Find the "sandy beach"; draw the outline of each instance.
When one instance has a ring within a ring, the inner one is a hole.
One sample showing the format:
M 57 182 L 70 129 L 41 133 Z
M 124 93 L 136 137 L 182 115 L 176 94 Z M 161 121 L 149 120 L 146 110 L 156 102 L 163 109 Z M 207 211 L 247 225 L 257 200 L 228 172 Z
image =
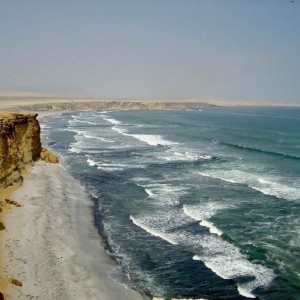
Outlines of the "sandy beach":
M 105 246 L 98 233 L 94 223 L 93 208 L 94 202 L 83 189 L 80 183 L 69 174 L 63 163 L 51 164 L 39 160 L 33 166 L 29 165 L 22 173 L 23 181 L 14 184 L 0 191 L 0 196 L 2 212 L 0 221 L 3 227 L 0 232 L 1 242 L 0 268 L 1 272 L 0 289 L 6 299 L 65 299 L 132 300 L 150 299 L 125 286 L 114 281 L 110 276 L 119 265 L 105 251 Z M 38 119 L 42 123 L 44 119 L 65 112 L 38 111 Z M 6 199 L 11 199 L 13 203 L 7 203 Z M 15 280 L 14 285 L 11 279 Z
M 54 165 L 38 162 L 28 173 L 21 188 L 14 193 L 11 198 L 20 203 L 22 207 L 9 210 L 4 219 L 6 229 L 2 231 L 5 236 L 5 241 L 3 257 L 4 261 L 4 273 L 7 278 L 16 278 L 22 282 L 22 288 L 11 284 L 7 286 L 6 293 L 8 299 L 103 299 L 107 300 L 122 299 L 134 300 L 145 299 L 139 294 L 115 282 L 109 278 L 109 274 L 117 265 L 106 253 L 93 224 L 92 209 L 92 203 L 82 189 L 79 182 L 75 180 L 58 164 Z
M 0 190 L 1 210 L 1 219 L 0 244 L 2 251 L 0 261 L 1 276 L 0 289 L 6 299 L 93 299 L 114 300 L 119 299 L 138 300 L 147 299 L 131 289 L 115 282 L 110 277 L 110 273 L 119 265 L 104 251 L 104 246 L 94 225 L 93 212 L 93 202 L 81 187 L 80 182 L 74 179 L 61 164 L 51 164 L 40 161 L 28 167 L 22 172 L 23 182 L 19 182 Z M 64 113 L 60 112 L 43 111 L 38 113 L 39 121 L 55 114 Z M 15 204 L 7 203 L 6 199 L 14 200 Z M 12 284 L 12 279 L 16 279 L 18 284 Z
M 12 209 L 14 209 L 14 205 L 10 205 L 10 204 L 6 202 L 6 199 L 10 199 L 12 194 L 19 188 L 20 188 L 21 184 L 20 182 L 19 182 L 4 189 L 0 189 L 0 200 L 1 204 L 0 225 L 1 230 L 0 233 L 0 282 L 0 290 L 1 292 L 6 289 L 9 284 L 10 286 L 9 278 L 5 278 L 3 275 L 3 269 L 5 264 L 6 266 L 6 262 L 3 259 L 3 250 L 5 242 L 5 239 L 7 234 L 5 229 L 6 229 L 4 222 L 5 215 Z
M 1 239 L 2 256 L 0 262 L 3 276 L 0 281 L 0 287 L 7 299 L 95 299 L 112 300 L 119 299 L 138 300 L 147 299 L 136 292 L 112 280 L 109 273 L 119 266 L 104 250 L 104 246 L 94 225 L 93 214 L 93 202 L 81 187 L 80 182 L 74 179 L 61 164 L 51 164 L 40 161 L 29 167 L 22 174 L 24 181 L 16 183 L 0 191 L 0 199 L 2 203 L 1 223 L 3 228 L 0 233 Z M 64 113 L 60 112 L 43 111 L 38 113 L 39 121 L 55 114 Z M 8 204 L 5 199 L 11 199 L 20 206 Z M 17 279 L 22 286 L 10 283 L 12 278 Z

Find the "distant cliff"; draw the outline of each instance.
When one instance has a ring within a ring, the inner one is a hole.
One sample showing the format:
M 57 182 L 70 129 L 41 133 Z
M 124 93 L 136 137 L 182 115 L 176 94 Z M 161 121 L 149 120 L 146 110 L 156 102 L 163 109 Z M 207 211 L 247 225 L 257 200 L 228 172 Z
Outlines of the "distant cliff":
M 99 100 L 81 101 L 73 101 L 45 103 L 40 103 L 25 105 L 20 106 L 21 109 L 38 111 L 41 110 L 83 110 L 126 110 L 162 110 L 171 109 L 194 108 L 199 108 L 205 106 L 212 106 L 208 104 L 201 102 L 184 102 L 186 101 L 178 102 L 169 102 L 159 101 L 155 102 L 151 101 L 109 101 Z
M 21 179 L 21 170 L 27 165 L 40 158 L 42 152 L 45 158 L 44 152 L 49 150 L 42 149 L 40 138 L 40 127 L 37 118 L 37 114 L 30 113 L 26 114 L 16 113 L 8 113 L 0 112 L 0 188 L 5 187 Z

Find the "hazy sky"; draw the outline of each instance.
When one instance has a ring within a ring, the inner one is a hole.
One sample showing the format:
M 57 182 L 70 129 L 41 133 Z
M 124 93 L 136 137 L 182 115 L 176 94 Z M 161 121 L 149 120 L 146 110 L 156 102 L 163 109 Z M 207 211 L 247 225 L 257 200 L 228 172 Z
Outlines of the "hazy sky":
M 106 0 L 80 0 L 48 0 L 0 0 L 0 90 L 13 90 L 41 92 L 62 95 L 92 96 L 128 98 L 172 98 L 261 99 L 300 103 L 300 0 L 248 0 Z

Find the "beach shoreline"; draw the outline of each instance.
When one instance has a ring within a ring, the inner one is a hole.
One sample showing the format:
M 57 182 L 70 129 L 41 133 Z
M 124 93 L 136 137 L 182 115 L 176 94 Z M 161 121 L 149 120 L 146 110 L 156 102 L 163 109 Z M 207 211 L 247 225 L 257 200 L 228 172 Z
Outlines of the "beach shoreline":
M 1 215 L 1 220 L 5 225 L 5 229 L 1 231 L 0 290 L 7 299 L 67 299 L 140 300 L 153 299 L 148 295 L 143 295 L 122 283 L 116 282 L 113 274 L 120 272 L 120 267 L 116 260 L 105 251 L 105 242 L 99 234 L 94 223 L 94 204 L 90 195 L 85 191 L 80 182 L 69 173 L 62 162 L 58 164 L 51 164 L 41 161 L 28 165 L 22 173 L 22 180 L 0 191 L 1 200 L 4 204 L 7 197 L 22 207 L 15 207 L 11 204 Z M 42 125 L 46 118 L 72 111 L 46 111 L 36 111 L 38 119 Z
M 138 293 L 122 285 L 116 283 L 107 276 L 118 264 L 106 254 L 93 222 L 92 209 L 92 203 L 78 182 L 60 165 L 47 164 L 43 162 L 37 162 L 30 170 L 25 178 L 22 186 L 12 194 L 11 198 L 21 204 L 21 208 L 11 210 L 4 217 L 5 227 L 5 245 L 3 250 L 4 272 L 6 278 L 17 278 L 22 284 L 22 288 L 11 284 L 6 286 L 5 294 L 8 299 L 32 299 L 36 298 L 47 299 L 105 299 L 109 300 L 122 299 L 135 300 L 146 299 Z
M 125 286 L 114 282 L 108 274 L 118 267 L 118 263 L 105 252 L 104 243 L 101 239 L 94 224 L 93 213 L 93 203 L 88 194 L 84 191 L 79 182 L 71 176 L 62 164 L 52 164 L 39 161 L 31 164 L 22 172 L 22 180 L 0 190 L 1 209 L 0 220 L 4 226 L 1 231 L 0 290 L 6 299 L 97 299 L 114 300 L 119 299 L 138 300 L 149 299 Z M 38 111 L 38 118 L 40 122 L 45 118 L 61 114 L 65 111 Z M 5 199 L 10 199 L 16 202 L 21 208 L 7 203 Z M 11 283 L 12 279 L 16 279 L 21 286 Z

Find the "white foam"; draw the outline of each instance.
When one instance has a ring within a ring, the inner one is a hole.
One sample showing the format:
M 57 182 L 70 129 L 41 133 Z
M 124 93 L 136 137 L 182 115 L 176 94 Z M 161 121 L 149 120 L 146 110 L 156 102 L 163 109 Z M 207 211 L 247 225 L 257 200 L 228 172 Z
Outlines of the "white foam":
M 246 296 L 253 298 L 252 291 L 259 287 L 265 287 L 269 286 L 275 276 L 273 271 L 261 265 L 250 262 L 239 250 L 238 248 L 228 242 L 223 240 L 220 237 L 210 236 L 202 236 L 202 249 L 200 249 L 199 253 L 192 258 L 195 260 L 201 260 L 206 266 L 223 279 L 232 279 L 242 277 L 253 277 L 254 279 L 239 285 L 239 292 Z
M 126 134 L 126 130 L 124 129 L 122 129 L 118 127 L 114 126 L 113 128 L 112 126 L 112 130 L 114 130 L 123 135 L 127 136 L 129 134 Z
M 81 153 L 81 149 L 80 149 L 76 147 L 74 147 L 76 146 L 72 144 L 70 145 L 68 151 L 69 149 L 69 152 L 77 153 Z
M 76 153 L 81 153 L 82 149 L 81 145 L 85 143 L 82 143 L 82 138 L 84 138 L 84 132 L 76 129 L 72 129 L 72 130 L 68 128 L 68 130 L 69 130 L 76 133 L 76 135 L 74 137 L 76 141 L 75 143 L 71 143 L 68 150 L 71 152 Z
M 43 129 L 50 129 L 51 127 L 47 125 L 40 123 L 40 128 Z
M 153 146 L 164 145 L 175 145 L 179 143 L 169 141 L 164 139 L 159 135 L 152 135 L 134 134 L 129 135 L 141 141 Z
M 182 228 L 183 228 L 194 221 L 181 212 L 182 210 L 173 209 L 158 212 L 154 214 L 130 217 L 133 223 L 154 236 L 159 237 L 174 245 L 181 245 L 189 249 L 195 253 L 193 260 L 200 260 L 217 275 L 224 279 L 231 279 L 245 277 L 249 280 L 239 285 L 239 292 L 245 296 L 253 297 L 252 291 L 259 287 L 265 287 L 269 286 L 275 276 L 273 271 L 263 266 L 249 261 L 245 255 L 243 255 L 237 247 L 224 240 L 220 237 L 215 235 L 194 235 Z
M 83 131 L 79 130 L 69 126 L 66 130 L 72 132 L 74 132 L 79 135 L 82 134 Z
M 233 205 L 224 203 L 208 202 L 209 203 L 204 203 L 197 205 L 183 205 L 183 210 L 185 214 L 194 219 L 201 222 L 198 224 L 200 225 L 208 228 L 211 233 L 219 235 L 219 236 L 223 234 L 223 232 L 214 225 L 213 222 L 207 220 L 209 219 L 214 215 L 225 209 L 233 208 L 234 206 Z
M 183 214 L 181 209 L 177 208 L 171 209 L 173 210 L 168 209 L 164 209 L 160 210 L 155 213 L 141 214 L 142 215 L 131 216 L 131 220 L 133 220 L 134 224 L 142 228 L 153 235 L 158 236 L 163 239 L 173 244 L 181 243 L 181 241 L 175 233 L 178 227 L 181 227 L 193 223 L 193 220 L 189 218 Z
M 157 157 L 168 161 L 195 161 L 201 159 L 210 160 L 212 157 L 208 155 L 203 155 L 196 153 L 191 150 L 182 152 L 174 151 L 172 149 L 165 151 L 165 155 Z
M 115 125 L 120 125 L 121 123 L 121 122 L 115 119 L 111 118 L 102 117 L 103 119 Z
M 75 123 L 83 123 L 93 125 L 97 125 L 96 123 L 84 120 L 80 120 L 76 118 L 72 119 L 74 120 L 70 120 L 67 122 L 71 125 Z
M 116 167 L 112 166 L 108 167 L 110 166 L 105 166 L 102 165 L 97 167 L 100 171 L 101 170 L 109 172 L 118 171 L 122 171 L 125 169 L 121 167 Z
M 194 219 L 198 221 L 211 218 L 214 215 L 223 210 L 235 207 L 231 204 L 214 202 L 210 202 L 206 203 L 203 203 L 195 205 L 188 205 L 184 204 L 183 206 L 183 210 L 185 214 Z
M 175 145 L 179 143 L 172 142 L 164 139 L 159 135 L 155 135 L 135 134 L 131 134 L 127 133 L 126 129 L 115 126 L 111 128 L 112 129 L 123 135 L 132 137 L 137 139 L 148 144 L 153 146 L 164 145 Z M 123 124 L 119 121 L 111 118 L 104 118 L 103 116 L 103 119 L 115 125 L 118 125 Z M 135 126 L 139 127 L 144 126 L 138 124 Z
M 285 184 L 280 183 L 280 178 L 272 177 L 269 179 L 264 178 L 257 175 L 237 170 L 210 170 L 203 172 L 199 172 L 200 175 L 208 177 L 215 178 L 232 183 L 243 184 L 248 186 L 264 194 L 274 196 L 278 198 L 289 200 L 298 201 L 300 200 L 300 189 L 297 187 L 289 186 Z
M 154 197 L 155 196 L 153 192 L 151 190 L 146 188 L 145 190 L 149 197 Z M 141 185 L 140 184 L 140 186 L 141 186 Z
M 168 205 L 175 206 L 180 204 L 179 199 L 182 196 L 186 194 L 186 192 L 185 188 L 181 187 L 177 187 L 172 185 L 157 183 L 153 184 L 143 185 L 139 185 L 144 187 L 149 199 L 159 205 L 166 206 Z
M 77 141 L 75 142 L 70 144 L 69 149 L 69 151 L 75 153 L 79 153 L 83 151 L 91 153 L 98 153 L 99 151 L 99 143 L 96 142 L 99 141 L 106 143 L 115 143 L 115 141 L 111 140 L 105 138 L 92 135 L 93 134 L 88 131 L 90 130 L 84 130 L 71 127 L 70 128 L 69 126 L 67 130 L 76 133 L 75 137 L 73 138 Z
M 158 230 L 153 229 L 149 227 L 148 227 L 142 223 L 139 219 L 132 216 L 130 216 L 130 218 L 135 225 L 141 228 L 152 235 L 163 239 L 170 243 L 174 245 L 178 243 L 170 237 L 168 236 L 170 235 L 166 234 L 165 233 Z
M 238 287 L 237 287 L 239 294 L 247 298 L 255 298 L 257 297 L 245 289 L 241 287 L 242 286 L 238 284 Z
M 169 161 L 185 161 L 196 160 L 198 159 L 198 155 L 192 153 L 186 152 L 183 153 L 175 151 L 166 151 L 167 156 L 162 156 L 158 157 Z
M 216 234 L 220 236 L 224 233 L 213 224 L 213 223 L 206 220 L 202 220 L 199 224 L 202 226 L 207 227 L 212 234 Z
M 102 111 L 98 113 L 102 114 L 106 114 L 111 112 L 113 111 Z
M 95 139 L 105 142 L 109 143 L 113 143 L 116 141 L 106 139 L 106 138 L 99 137 L 91 135 L 86 134 L 82 134 L 85 135 L 83 136 L 89 139 Z
M 115 126 L 112 129 L 118 132 L 123 135 L 132 137 L 137 139 L 152 146 L 165 145 L 176 145 L 179 143 L 169 141 L 164 139 L 163 138 L 162 136 L 158 135 L 152 135 L 136 134 L 132 134 L 126 133 L 126 130 Z
M 75 118 L 74 121 L 82 123 L 84 123 L 92 125 L 98 125 L 96 123 L 85 120 L 79 120 Z
M 91 166 L 97 166 L 97 169 L 106 171 L 110 172 L 111 171 L 122 171 L 122 170 L 131 168 L 134 166 L 127 164 L 121 164 L 107 163 L 99 161 L 96 161 L 90 158 L 89 155 L 86 155 L 87 159 L 87 163 Z M 134 165 L 135 168 L 139 167 L 141 168 L 145 166 L 141 165 Z
M 186 151 L 185 151 L 183 155 L 185 155 L 183 156 L 190 160 L 197 160 L 199 159 L 199 155 L 198 154 Z
M 275 197 L 290 200 L 300 200 L 300 190 L 286 185 L 274 182 L 266 181 L 265 179 L 262 183 L 261 180 L 258 181 L 263 184 L 260 185 L 262 186 L 251 187 L 253 188 L 263 193 L 263 194 L 275 196 Z
M 87 163 L 91 166 L 96 166 L 96 162 L 93 160 L 88 158 L 87 161 Z
M 203 159 L 208 160 L 212 159 L 212 156 L 208 155 L 200 155 L 199 158 Z

